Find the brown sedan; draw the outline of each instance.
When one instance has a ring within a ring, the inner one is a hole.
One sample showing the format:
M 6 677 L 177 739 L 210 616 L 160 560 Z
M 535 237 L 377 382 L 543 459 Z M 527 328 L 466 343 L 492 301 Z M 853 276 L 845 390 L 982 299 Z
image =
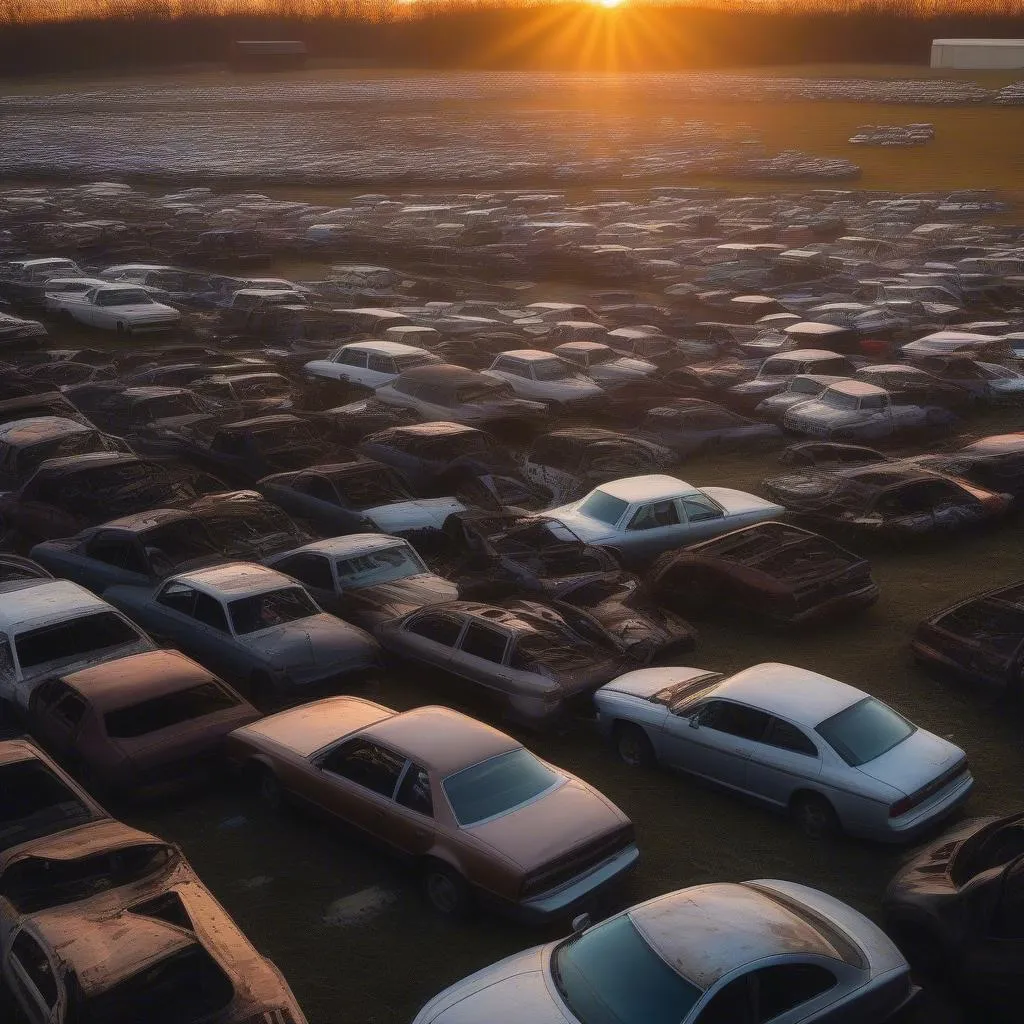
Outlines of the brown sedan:
M 151 790 L 201 777 L 229 732 L 260 717 L 259 712 L 224 682 L 180 652 L 161 649 L 127 657 L 48 680 L 34 690 L 29 709 L 29 726 L 34 735 L 87 782 L 103 787 L 122 790 Z
M 334 697 L 276 714 L 230 734 L 225 752 L 233 765 L 258 783 L 263 796 L 274 804 L 290 798 L 360 829 L 419 867 L 428 899 L 438 911 L 456 916 L 469 910 L 476 897 L 530 922 L 572 914 L 636 863 L 638 853 L 630 820 L 597 790 L 576 777 L 537 758 L 514 739 L 457 712 L 436 706 L 400 713 L 359 698 Z

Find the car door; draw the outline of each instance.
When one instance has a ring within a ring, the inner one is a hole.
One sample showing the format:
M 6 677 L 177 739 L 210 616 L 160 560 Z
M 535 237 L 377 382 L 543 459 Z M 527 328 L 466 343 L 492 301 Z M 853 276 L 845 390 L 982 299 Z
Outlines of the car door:
M 684 770 L 738 790 L 746 790 L 748 764 L 766 730 L 770 716 L 764 712 L 728 700 L 710 699 L 684 717 L 672 716 L 665 723 L 666 733 L 664 748 L 669 763 Z
M 150 582 L 150 573 L 142 552 L 134 537 L 110 530 L 101 530 L 91 536 L 85 545 L 85 559 L 72 555 L 73 561 L 65 567 L 65 575 L 99 593 L 114 585 L 147 586 Z
M 456 613 L 424 611 L 416 614 L 402 624 L 395 639 L 399 652 L 440 669 L 448 669 L 457 643 L 465 624 L 465 617 Z
M 47 952 L 24 927 L 13 933 L 12 940 L 4 951 L 3 978 L 28 1024 L 59 1024 L 64 1021 L 65 997 L 57 968 Z
M 337 614 L 338 598 L 331 561 L 326 555 L 309 552 L 300 552 L 274 563 L 274 568 L 302 582 L 319 605 L 326 610 Z
M 226 614 L 217 600 L 183 583 L 171 579 L 159 590 L 150 608 L 150 614 L 146 616 L 154 633 L 170 640 L 183 651 L 217 674 L 237 679 L 247 668 L 244 649 L 231 634 Z
M 754 743 L 746 779 L 746 790 L 777 806 L 787 807 L 793 793 L 808 782 L 816 779 L 821 771 L 821 759 L 817 746 L 798 726 L 772 715 L 761 741 Z
M 34 689 L 30 697 L 29 710 L 32 733 L 59 759 L 65 760 L 76 750 L 76 742 L 89 707 L 82 696 L 65 683 L 58 679 L 48 679 Z
M 362 737 L 355 737 L 341 742 L 313 759 L 311 784 L 307 794 L 310 800 L 328 814 L 356 827 L 375 838 L 394 845 L 397 833 L 387 820 L 393 813 L 393 799 L 406 767 L 407 759 L 402 755 Z
M 620 543 L 630 557 L 650 558 L 670 548 L 678 546 L 689 540 L 689 533 L 684 527 L 679 504 L 675 499 L 665 499 L 641 504 L 629 515 Z
M 685 539 L 678 542 L 688 544 L 719 535 L 726 527 L 726 516 L 724 510 L 713 499 L 703 494 L 695 493 L 681 497 L 678 503 L 685 525 Z M 735 521 L 735 527 L 743 526 L 743 521 Z M 728 528 L 733 528 L 731 522 Z
M 511 638 L 507 632 L 470 617 L 457 645 L 450 664 L 450 670 L 470 682 L 486 688 L 492 697 L 502 702 L 512 693 L 512 672 L 505 663 Z

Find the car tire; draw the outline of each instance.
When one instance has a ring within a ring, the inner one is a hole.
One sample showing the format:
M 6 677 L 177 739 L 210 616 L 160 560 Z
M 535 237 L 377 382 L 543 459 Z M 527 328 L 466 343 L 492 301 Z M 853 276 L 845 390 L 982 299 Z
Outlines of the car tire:
M 641 727 L 628 723 L 619 722 L 613 732 L 613 740 L 617 756 L 625 764 L 632 768 L 649 769 L 656 767 L 657 760 L 653 745 L 648 735 Z
M 473 896 L 468 882 L 458 871 L 441 861 L 429 858 L 423 865 L 422 876 L 422 888 L 427 901 L 435 911 L 449 918 L 466 918 L 473 908 Z
M 831 803 L 824 797 L 819 794 L 805 791 L 795 795 L 790 806 L 792 816 L 803 834 L 811 839 L 818 840 L 828 839 L 839 834 L 841 830 L 839 819 Z
M 268 767 L 264 765 L 258 765 L 250 772 L 254 785 L 261 800 L 271 811 L 278 812 L 284 807 L 284 793 L 277 775 Z

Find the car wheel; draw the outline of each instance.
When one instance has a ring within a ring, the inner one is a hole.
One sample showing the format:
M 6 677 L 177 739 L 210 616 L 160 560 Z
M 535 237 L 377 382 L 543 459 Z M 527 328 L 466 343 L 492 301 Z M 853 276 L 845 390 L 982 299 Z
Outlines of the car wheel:
M 254 771 L 255 784 L 260 798 L 271 810 L 276 812 L 282 809 L 284 802 L 284 795 L 277 775 L 268 767 L 261 765 Z
M 914 971 L 929 977 L 941 977 L 947 969 L 947 959 L 941 944 L 931 932 L 921 925 L 910 921 L 894 921 L 887 925 L 886 930 Z
M 614 733 L 615 749 L 620 759 L 627 765 L 633 768 L 649 769 L 656 766 L 657 760 L 653 746 L 647 734 L 641 727 L 626 723 L 619 723 L 616 727 Z
M 473 901 L 470 887 L 462 875 L 452 868 L 440 861 L 428 860 L 424 866 L 422 883 L 425 896 L 433 909 L 446 916 L 456 918 L 467 916 L 472 908 Z
M 795 795 L 791 805 L 791 812 L 800 830 L 809 838 L 817 840 L 828 838 L 838 834 L 841 830 L 839 819 L 829 801 L 818 794 L 805 792 Z

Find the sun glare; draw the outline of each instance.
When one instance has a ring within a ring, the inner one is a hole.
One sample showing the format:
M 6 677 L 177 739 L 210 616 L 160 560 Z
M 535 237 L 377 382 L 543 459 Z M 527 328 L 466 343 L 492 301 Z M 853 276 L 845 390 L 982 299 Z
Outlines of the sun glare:
M 619 7 L 625 0 L 592 0 L 599 6 L 608 9 Z

